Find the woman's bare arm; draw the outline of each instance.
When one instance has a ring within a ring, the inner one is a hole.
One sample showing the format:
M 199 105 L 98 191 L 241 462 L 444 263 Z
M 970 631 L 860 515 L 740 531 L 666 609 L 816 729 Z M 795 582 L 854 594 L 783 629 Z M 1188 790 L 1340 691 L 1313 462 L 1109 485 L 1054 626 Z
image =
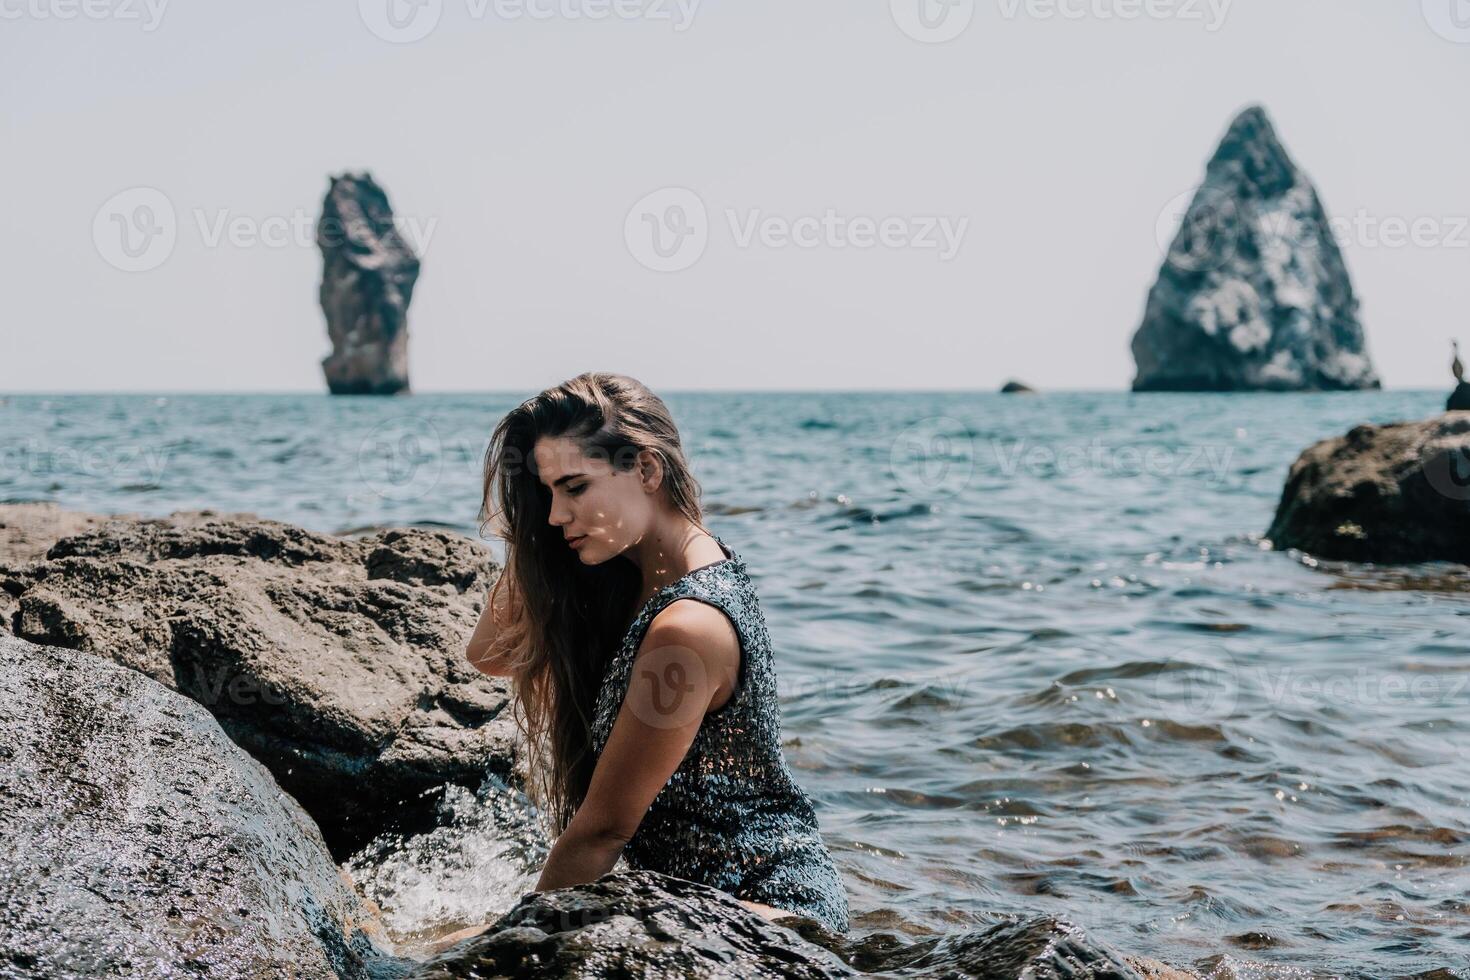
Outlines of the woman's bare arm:
M 543 891 L 592 881 L 611 870 L 656 797 L 684 759 L 712 703 L 721 703 L 734 691 L 740 659 L 739 637 L 722 612 L 690 600 L 677 600 L 655 617 L 637 652 L 627 692 L 595 768 L 584 801 L 552 848 L 535 890 Z
M 485 605 L 466 648 L 465 657 L 475 668 L 490 676 L 510 676 L 510 671 L 501 660 L 490 651 L 503 622 L 505 599 L 508 589 L 503 587 L 499 588 L 500 598 L 497 603 L 497 587 L 492 587 L 487 595 Z

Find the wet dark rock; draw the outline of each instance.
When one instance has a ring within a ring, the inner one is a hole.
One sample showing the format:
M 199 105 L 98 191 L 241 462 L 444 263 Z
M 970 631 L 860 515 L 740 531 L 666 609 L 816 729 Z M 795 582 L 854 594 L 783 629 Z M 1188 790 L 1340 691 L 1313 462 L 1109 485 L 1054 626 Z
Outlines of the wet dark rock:
M 1148 298 L 1144 318 L 1131 343 L 1138 372 L 1132 386 L 1135 391 L 1339 390 L 1380 388 L 1366 349 L 1351 280 L 1325 211 L 1309 178 L 1288 156 L 1263 109 L 1254 105 L 1237 116 L 1209 163 Z
M 335 866 L 314 823 L 258 763 L 236 747 L 204 708 L 139 674 L 88 654 L 35 644 L 0 634 L 0 826 L 5 844 L 0 856 L 0 975 L 47 977 L 101 976 L 318 977 L 360 978 L 397 972 L 376 944 L 376 920 Z
M 893 936 L 869 936 L 854 944 L 805 917 L 786 917 L 771 923 L 716 889 L 650 871 L 613 873 L 585 886 L 529 895 L 485 933 L 466 941 L 428 961 L 413 975 L 420 980 L 509 977 L 528 978 L 577 976 L 683 978 L 831 978 L 870 974 L 917 977 L 1036 978 L 1088 977 L 1094 980 L 1137 980 L 1141 975 L 1115 954 L 1092 943 L 1076 926 L 1043 917 L 911 943 Z
M 1383 425 L 1359 425 L 1343 436 L 1320 441 L 1304 451 L 1291 467 L 1272 525 L 1266 534 L 1276 549 L 1296 548 L 1322 558 L 1360 562 L 1409 563 L 1438 560 L 1470 564 L 1470 415 L 1448 413 L 1428 419 Z
M 1459 382 L 1447 401 L 1446 411 L 1470 411 L 1470 382 Z
M 317 242 L 323 256 L 324 267 L 319 296 L 334 350 L 321 363 L 332 394 L 396 394 L 409 392 L 407 312 L 420 267 L 419 260 L 397 230 L 387 196 L 368 174 L 333 176 L 317 226 Z
M 1036 393 L 1035 389 L 1024 383 L 1014 379 L 1006 382 L 1001 389 L 1001 393 L 1011 394 L 1024 393 Z
M 433 818 L 437 793 L 449 782 L 476 789 L 489 771 L 514 779 L 518 736 L 509 711 L 510 684 L 475 672 L 462 655 L 495 572 L 489 553 L 475 542 L 448 532 L 398 527 L 349 540 L 250 516 L 225 520 L 194 513 L 149 520 L 115 520 L 56 542 L 39 562 L 0 564 L 0 585 L 11 631 L 28 640 L 86 651 L 127 666 L 205 705 L 233 739 L 264 764 L 317 821 L 339 859 L 383 830 L 415 830 Z

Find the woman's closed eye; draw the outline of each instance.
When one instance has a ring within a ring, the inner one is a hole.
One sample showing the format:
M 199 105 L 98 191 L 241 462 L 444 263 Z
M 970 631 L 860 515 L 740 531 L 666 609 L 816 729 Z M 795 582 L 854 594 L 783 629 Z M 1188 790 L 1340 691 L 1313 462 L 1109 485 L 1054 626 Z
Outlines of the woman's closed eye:
M 572 496 L 579 496 L 587 487 L 589 485 L 584 483 L 575 487 L 568 487 L 568 493 Z

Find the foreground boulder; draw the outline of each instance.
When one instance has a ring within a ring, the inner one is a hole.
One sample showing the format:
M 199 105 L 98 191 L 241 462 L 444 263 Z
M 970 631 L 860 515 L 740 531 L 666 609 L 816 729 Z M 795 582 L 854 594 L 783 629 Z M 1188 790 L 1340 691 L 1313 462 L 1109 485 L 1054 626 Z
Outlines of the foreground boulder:
M 0 824 L 6 844 L 0 857 L 0 975 L 48 977 L 96 976 L 327 977 L 353 978 L 393 974 L 392 964 L 373 943 L 374 920 L 334 865 L 314 823 L 261 766 L 232 743 L 205 709 L 143 676 L 88 654 L 36 645 L 0 633 Z
M 441 531 L 393 529 L 350 540 L 253 517 L 221 519 L 202 512 L 157 519 L 112 521 L 54 543 L 41 561 L 0 564 L 5 623 L 14 634 L 31 641 L 86 651 L 138 671 L 206 706 L 233 739 L 270 769 L 280 784 L 314 816 L 339 859 L 387 828 L 411 830 L 433 817 L 433 792 L 448 782 L 477 788 L 488 771 L 513 777 L 517 736 L 509 711 L 509 684 L 476 672 L 461 656 L 495 571 L 488 552 L 467 538 Z
M 1345 436 L 1324 440 L 1306 449 L 1292 466 L 1271 526 L 1266 533 L 1276 549 L 1296 548 L 1324 558 L 1363 562 L 1406 563 L 1439 560 L 1470 564 L 1470 414 L 1455 412 L 1423 420 L 1383 425 L 1359 425 Z
M 1322 204 L 1310 180 L 1290 159 L 1262 108 L 1253 106 L 1238 114 L 1210 162 L 1149 295 L 1143 320 L 1131 343 L 1137 370 L 1134 391 L 1339 390 L 1381 387 L 1368 356 L 1351 280 Z
M 488 931 L 432 958 L 413 975 L 420 980 L 459 978 L 557 978 L 574 976 L 677 978 L 829 978 L 888 972 L 915 977 L 1086 977 L 1092 980 L 1135 980 L 1141 975 L 1116 955 L 1091 943 L 1077 927 L 1048 918 L 1003 923 L 991 928 L 910 943 L 890 934 L 871 935 L 856 944 L 827 931 L 813 920 L 790 916 L 773 923 L 749 911 L 722 891 L 645 870 L 610 874 L 588 885 L 528 895 Z
M 332 177 L 317 228 L 317 242 L 323 254 L 323 276 L 319 294 L 333 350 L 321 363 L 331 394 L 396 394 L 409 392 L 407 312 L 421 264 L 397 230 L 387 196 L 368 173 Z

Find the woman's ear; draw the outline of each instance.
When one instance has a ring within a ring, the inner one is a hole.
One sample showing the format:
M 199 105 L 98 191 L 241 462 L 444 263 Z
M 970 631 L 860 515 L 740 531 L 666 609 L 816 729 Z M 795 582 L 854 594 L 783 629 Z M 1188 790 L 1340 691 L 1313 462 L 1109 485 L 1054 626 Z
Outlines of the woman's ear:
M 657 491 L 662 483 L 664 473 L 661 456 L 651 449 L 641 449 L 638 455 L 638 462 L 640 481 L 646 492 L 652 493 Z

